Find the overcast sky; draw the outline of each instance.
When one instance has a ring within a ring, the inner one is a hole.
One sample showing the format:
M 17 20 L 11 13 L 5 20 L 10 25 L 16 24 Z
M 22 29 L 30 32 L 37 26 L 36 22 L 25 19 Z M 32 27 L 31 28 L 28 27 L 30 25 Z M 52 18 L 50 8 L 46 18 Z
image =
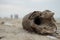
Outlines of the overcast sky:
M 21 17 L 19 18 L 21 18 L 25 16 L 27 14 L 33 11 L 37 11 L 35 10 L 40 11 L 42 11 L 48 9 L 54 12 L 55 12 L 55 17 L 58 18 L 60 17 L 60 0 L 0 0 L 0 17 L 10 17 L 11 14 L 14 14 L 12 15 L 17 14 Z

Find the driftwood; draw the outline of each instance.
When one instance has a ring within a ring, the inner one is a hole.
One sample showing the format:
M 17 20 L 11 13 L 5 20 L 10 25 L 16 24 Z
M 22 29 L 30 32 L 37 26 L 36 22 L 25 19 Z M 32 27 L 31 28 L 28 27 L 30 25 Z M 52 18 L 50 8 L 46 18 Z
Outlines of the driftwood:
M 35 32 L 35 33 L 47 35 L 47 34 L 55 37 L 60 38 L 60 36 L 57 32 L 57 27 L 55 23 L 56 23 L 55 19 L 54 18 L 54 13 L 52 11 L 46 10 L 42 12 L 40 11 L 35 11 L 28 14 L 24 17 L 22 23 L 23 29 L 24 29 L 30 32 Z
M 53 16 L 54 16 L 54 13 L 53 12 L 49 10 L 46 10 L 42 12 L 40 11 L 35 11 L 28 14 L 24 17 L 22 22 L 23 28 L 24 29 L 30 32 L 33 32 L 41 34 L 51 34 L 51 35 L 56 33 L 57 31 L 56 21 L 55 20 Z
M 23 28 L 29 31 L 34 31 L 35 32 L 44 34 L 45 33 L 52 33 L 56 32 L 57 28 L 55 24 L 54 16 L 53 18 L 54 13 L 48 10 L 46 10 L 42 12 L 38 11 L 35 11 L 27 15 L 23 18 L 23 23 L 22 21 L 23 27 Z

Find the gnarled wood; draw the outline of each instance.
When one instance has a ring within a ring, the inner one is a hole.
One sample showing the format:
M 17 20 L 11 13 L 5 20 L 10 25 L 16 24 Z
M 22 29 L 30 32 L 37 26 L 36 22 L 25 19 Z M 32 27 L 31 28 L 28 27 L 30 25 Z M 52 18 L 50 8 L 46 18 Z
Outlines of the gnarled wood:
M 40 11 L 35 11 L 26 15 L 27 16 L 24 16 L 22 23 L 24 29 L 31 32 L 34 32 L 42 34 L 52 34 L 56 32 L 57 30 L 57 28 L 55 22 L 56 22 L 53 16 L 54 16 L 54 13 L 53 12 L 49 10 L 46 10 L 42 12 Z

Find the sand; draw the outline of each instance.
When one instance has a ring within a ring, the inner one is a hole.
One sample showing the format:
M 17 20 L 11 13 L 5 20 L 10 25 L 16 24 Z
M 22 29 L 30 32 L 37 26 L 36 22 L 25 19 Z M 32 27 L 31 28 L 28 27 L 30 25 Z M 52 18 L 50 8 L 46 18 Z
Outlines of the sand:
M 24 30 L 22 26 L 22 20 L 20 19 L 0 19 L 0 35 L 0 40 L 60 40 L 60 39 L 58 39 L 55 37 L 49 36 L 45 36 L 34 33 L 29 33 L 29 32 Z M 57 23 L 58 28 L 58 32 L 60 32 L 60 23 Z M 4 24 L 1 23 L 2 22 L 4 22 Z

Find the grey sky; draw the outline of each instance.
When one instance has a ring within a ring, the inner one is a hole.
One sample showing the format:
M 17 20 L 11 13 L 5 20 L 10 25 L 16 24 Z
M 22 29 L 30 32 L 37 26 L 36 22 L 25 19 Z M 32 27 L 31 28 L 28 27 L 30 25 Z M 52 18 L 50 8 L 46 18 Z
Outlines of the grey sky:
M 10 14 L 14 14 L 12 15 L 17 14 L 21 17 L 20 18 L 29 13 L 33 11 L 37 11 L 35 10 L 40 11 L 41 10 L 42 11 L 48 9 L 54 12 L 55 12 L 55 16 L 56 18 L 60 17 L 60 8 L 58 7 L 60 7 L 59 3 L 60 5 L 60 0 L 0 0 L 0 17 L 10 17 Z

